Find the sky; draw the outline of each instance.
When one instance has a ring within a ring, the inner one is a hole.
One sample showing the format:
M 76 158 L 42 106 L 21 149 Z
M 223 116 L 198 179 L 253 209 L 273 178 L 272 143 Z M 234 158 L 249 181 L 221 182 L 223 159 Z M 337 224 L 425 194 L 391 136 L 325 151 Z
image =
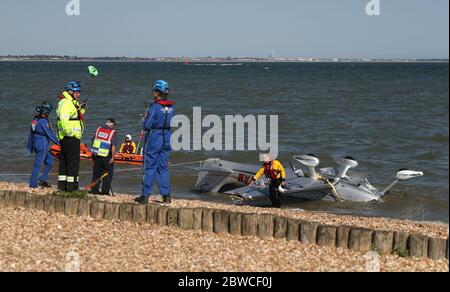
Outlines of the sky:
M 369 0 L 165 0 L 80 0 L 80 16 L 69 16 L 65 13 L 68 0 L 0 0 L 0 55 L 17 54 L 46 54 L 88 56 L 117 56 L 140 57 L 179 56 L 250 56 L 267 57 L 274 49 L 278 57 L 329 57 L 352 58 L 449 58 L 449 0 L 380 0 L 381 16 L 367 16 L 366 7 Z

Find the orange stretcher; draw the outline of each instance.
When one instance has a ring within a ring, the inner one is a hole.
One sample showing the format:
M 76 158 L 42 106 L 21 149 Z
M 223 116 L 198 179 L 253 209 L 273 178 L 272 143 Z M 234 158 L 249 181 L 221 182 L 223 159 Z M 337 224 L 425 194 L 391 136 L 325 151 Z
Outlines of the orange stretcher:
M 115 162 L 116 163 L 125 164 L 138 165 L 142 165 L 143 161 L 143 157 L 142 155 L 134 154 L 116 153 L 114 158 Z M 92 154 L 90 150 L 87 146 L 86 144 L 81 144 L 80 147 L 80 158 L 85 159 L 92 159 Z M 56 158 L 59 158 L 60 153 L 61 155 L 61 150 L 60 146 L 56 145 L 52 145 L 50 149 L 50 153 Z

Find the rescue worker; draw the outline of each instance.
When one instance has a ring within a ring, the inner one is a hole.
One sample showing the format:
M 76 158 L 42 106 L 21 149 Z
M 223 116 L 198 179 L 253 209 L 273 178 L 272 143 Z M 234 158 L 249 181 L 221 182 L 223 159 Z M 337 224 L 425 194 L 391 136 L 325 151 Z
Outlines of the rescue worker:
M 279 190 L 280 186 L 285 187 L 286 185 L 286 173 L 284 168 L 278 160 L 274 160 L 268 153 L 264 157 L 264 162 L 263 166 L 252 179 L 251 184 L 253 184 L 258 180 L 259 180 L 262 175 L 265 175 L 268 180 L 270 184 L 269 187 L 270 198 L 273 208 L 281 208 L 281 203 Z
M 145 132 L 144 147 L 143 180 L 142 195 L 134 200 L 141 204 L 146 204 L 151 194 L 154 181 L 158 182 L 160 194 L 163 198 L 163 203 L 171 204 L 170 189 L 170 180 L 168 166 L 169 155 L 171 151 L 171 147 L 170 143 L 171 137 L 171 133 L 170 124 L 175 112 L 173 102 L 167 99 L 169 92 L 169 84 L 163 80 L 156 80 L 153 85 L 154 102 L 150 107 L 144 119 L 143 128 Z
M 50 141 L 59 146 L 59 140 L 53 132 L 48 117 L 54 107 L 45 100 L 42 104 L 37 106 L 36 109 L 38 115 L 36 115 L 32 122 L 28 139 L 28 150 L 31 154 L 36 153 L 34 166 L 30 180 L 29 185 L 32 188 L 36 188 L 39 186 L 47 188 L 51 187 L 48 182 L 48 175 L 53 166 L 54 158 L 49 152 L 50 146 Z M 40 178 L 39 176 L 38 178 L 41 167 L 44 162 L 45 168 Z
M 61 149 L 61 154 L 58 181 L 58 189 L 62 191 L 73 192 L 78 190 L 80 157 L 80 144 L 84 129 L 84 117 L 86 104 L 80 104 L 79 100 L 81 93 L 81 84 L 77 81 L 73 81 L 66 84 L 65 90 L 59 98 L 60 98 L 57 110 L 58 122 L 58 138 L 60 139 Z
M 122 143 L 120 148 L 119 153 L 130 154 L 136 154 L 136 145 L 134 141 L 133 142 L 132 137 L 129 133 L 128 135 L 126 135 L 125 141 Z
M 109 195 L 110 193 L 114 167 L 114 156 L 116 152 L 116 131 L 114 130 L 116 123 L 114 119 L 110 117 L 106 122 L 104 127 L 99 127 L 93 139 L 92 156 L 94 162 L 92 182 L 93 183 L 99 180 L 103 174 L 108 173 L 108 174 L 102 181 L 102 188 L 100 193 L 99 190 L 100 181 L 92 188 L 91 192 L 94 194 Z

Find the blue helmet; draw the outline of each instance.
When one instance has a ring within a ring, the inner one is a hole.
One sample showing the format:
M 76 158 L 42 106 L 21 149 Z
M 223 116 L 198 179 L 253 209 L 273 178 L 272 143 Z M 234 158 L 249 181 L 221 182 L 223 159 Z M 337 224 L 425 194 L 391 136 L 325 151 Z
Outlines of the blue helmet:
M 41 103 L 41 105 L 36 106 L 36 111 L 40 114 L 45 115 L 49 115 L 53 108 L 53 106 L 49 103 L 46 101 L 45 101 Z
M 81 83 L 78 81 L 72 81 L 68 83 L 67 82 L 65 89 L 67 91 L 80 92 L 81 90 Z
M 168 94 L 170 89 L 169 84 L 169 83 L 163 80 L 158 80 L 153 83 L 153 90 L 156 90 L 166 94 Z

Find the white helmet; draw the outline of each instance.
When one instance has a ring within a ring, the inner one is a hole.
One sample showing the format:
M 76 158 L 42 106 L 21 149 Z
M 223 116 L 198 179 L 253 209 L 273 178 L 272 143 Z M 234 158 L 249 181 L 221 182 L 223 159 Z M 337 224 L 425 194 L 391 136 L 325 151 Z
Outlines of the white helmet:
M 269 163 L 273 161 L 274 160 L 272 156 L 273 155 L 267 154 L 263 154 L 263 157 L 262 155 L 264 163 Z
M 126 135 L 126 140 L 129 141 L 133 140 L 132 139 L 132 136 L 129 134 Z

